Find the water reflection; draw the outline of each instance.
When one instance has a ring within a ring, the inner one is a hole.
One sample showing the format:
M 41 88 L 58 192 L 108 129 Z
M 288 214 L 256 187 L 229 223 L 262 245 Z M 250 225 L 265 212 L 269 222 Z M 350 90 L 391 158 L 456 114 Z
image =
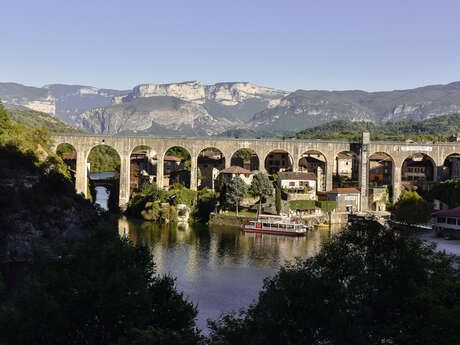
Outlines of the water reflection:
M 119 223 L 119 233 L 128 237 L 134 244 L 148 246 L 153 254 L 158 273 L 163 274 L 172 274 L 176 279 L 177 285 L 199 308 L 198 324 L 202 328 L 206 327 L 206 318 L 215 318 L 222 312 L 226 312 L 248 306 L 256 298 L 265 277 L 273 275 L 282 264 L 297 257 L 306 258 L 316 254 L 320 249 L 321 245 L 330 235 L 329 230 L 318 230 L 309 232 L 305 237 L 301 238 L 241 232 L 238 228 L 218 227 L 210 228 L 204 225 L 194 225 L 186 229 L 168 225 L 159 225 L 154 223 L 135 221 L 122 218 Z M 340 227 L 335 227 L 332 232 L 339 231 Z

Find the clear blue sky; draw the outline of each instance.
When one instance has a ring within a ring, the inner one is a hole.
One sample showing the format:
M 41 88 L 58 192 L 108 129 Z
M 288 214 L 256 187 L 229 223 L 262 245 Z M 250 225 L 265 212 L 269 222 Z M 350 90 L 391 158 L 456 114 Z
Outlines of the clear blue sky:
M 212 83 L 223 81 L 248 81 L 261 85 L 290 90 L 301 89 L 346 89 L 383 90 L 410 88 L 435 83 L 445 83 L 460 80 L 460 0 L 424 0 L 348 1 L 307 0 L 299 1 L 241 0 L 221 1 L 177 0 L 157 1 L 70 0 L 42 1 L 3 0 L 0 9 L 0 81 L 11 81 L 37 86 L 52 83 L 82 84 L 108 88 L 128 89 L 142 82 L 163 83 L 191 80 Z

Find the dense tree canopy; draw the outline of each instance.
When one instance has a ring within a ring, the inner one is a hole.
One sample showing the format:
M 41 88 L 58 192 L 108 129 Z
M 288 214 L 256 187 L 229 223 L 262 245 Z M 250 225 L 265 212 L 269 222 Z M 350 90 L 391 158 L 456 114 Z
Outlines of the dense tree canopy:
M 245 148 L 243 148 L 238 150 L 234 153 L 233 157 L 242 159 L 244 161 L 248 161 L 251 159 L 251 155 L 255 152 L 251 149 Z
M 397 221 L 410 225 L 417 224 L 425 224 L 429 220 L 430 216 L 430 211 L 427 202 L 415 191 L 405 191 L 400 197 L 397 202 L 393 205 L 392 209 L 392 218 Z
M 372 140 L 392 140 L 403 141 L 409 139 L 417 141 L 446 141 L 448 137 L 455 133 L 460 132 L 460 114 L 454 114 L 430 118 L 422 121 L 410 120 L 395 122 L 388 122 L 380 124 L 369 122 L 360 121 L 340 120 L 334 121 L 301 131 L 296 136 L 303 139 L 336 139 L 343 138 L 355 140 L 359 140 L 362 136 L 362 132 L 366 131 L 370 132 Z
M 28 275 L 12 307 L 4 307 L 0 314 L 0 343 L 5 344 L 193 344 L 201 340 L 194 321 L 197 312 L 195 307 L 176 291 L 173 279 L 167 276 L 161 277 L 156 275 L 152 257 L 147 248 L 132 246 L 127 240 L 119 239 L 117 234 L 112 231 L 113 225 L 98 227 L 90 231 L 91 235 L 79 241 L 72 246 L 55 247 L 56 257 L 43 248 L 35 253 L 28 268 Z
M 259 174 L 254 175 L 252 182 L 251 181 L 250 191 L 255 197 L 259 197 L 259 212 L 261 211 L 261 207 L 262 199 L 271 195 L 272 195 L 273 191 L 273 185 L 266 174 L 261 173 L 257 173 Z
M 116 150 L 109 146 L 105 145 L 98 145 L 92 149 L 88 157 L 88 161 L 90 164 L 90 169 L 91 173 L 110 172 L 120 172 L 120 157 Z
M 211 344 L 265 344 L 338 344 L 376 345 L 387 344 L 410 345 L 452 345 L 457 344 L 460 334 L 460 279 L 458 266 L 453 265 L 455 259 L 435 250 L 433 246 L 414 238 L 407 238 L 392 230 L 385 230 L 377 223 L 367 222 L 354 225 L 325 244 L 317 256 L 282 267 L 273 278 L 267 279 L 257 301 L 239 315 L 227 314 L 211 324 Z
M 248 187 L 244 181 L 238 176 L 237 176 L 227 183 L 226 193 L 227 203 L 231 205 L 235 205 L 236 211 L 236 215 L 238 216 L 240 202 L 247 196 L 248 191 Z

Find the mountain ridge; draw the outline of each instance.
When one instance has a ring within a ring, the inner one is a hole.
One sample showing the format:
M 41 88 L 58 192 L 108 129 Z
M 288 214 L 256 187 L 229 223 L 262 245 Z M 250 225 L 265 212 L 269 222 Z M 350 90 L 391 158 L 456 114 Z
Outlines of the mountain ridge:
M 410 89 L 371 92 L 360 90 L 297 90 L 292 92 L 256 85 L 249 82 L 221 82 L 207 85 L 196 81 L 186 81 L 177 83 L 158 84 L 146 83 L 137 85 L 130 90 L 103 89 L 90 86 L 59 84 L 48 84 L 40 88 L 27 86 L 16 83 L 0 83 L 0 97 L 8 108 L 32 109 L 50 114 L 75 127 L 96 133 L 117 135 L 123 133 L 142 133 L 146 135 L 163 131 L 180 135 L 216 135 L 227 131 L 244 130 L 255 133 L 293 132 L 336 120 L 365 121 L 378 123 L 399 121 L 411 119 L 420 120 L 460 112 L 460 81 L 444 84 L 429 85 Z M 161 97 L 169 97 L 167 102 L 161 101 Z

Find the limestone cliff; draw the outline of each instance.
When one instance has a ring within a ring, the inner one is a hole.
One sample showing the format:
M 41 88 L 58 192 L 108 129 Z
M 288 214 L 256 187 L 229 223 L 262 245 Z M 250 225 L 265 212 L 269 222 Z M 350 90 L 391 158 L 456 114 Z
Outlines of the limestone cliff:
M 166 96 L 151 97 L 139 98 L 127 103 L 117 104 L 108 107 L 94 108 L 82 114 L 78 125 L 80 128 L 88 130 L 94 133 L 101 134 L 138 133 L 151 134 L 176 135 L 184 134 L 191 135 L 211 135 L 219 133 L 225 130 L 229 124 L 224 121 L 218 121 L 211 116 L 205 109 L 198 104 L 184 101 L 174 97 Z
M 199 104 L 203 104 L 207 101 L 214 101 L 229 106 L 233 106 L 252 98 L 267 100 L 267 102 L 273 104 L 284 96 L 288 94 L 288 92 L 265 87 L 261 87 L 247 82 L 239 82 L 219 83 L 212 85 L 204 85 L 196 81 L 189 81 L 189 82 L 162 84 L 142 84 L 133 88 L 132 92 L 125 96 L 114 97 L 114 103 L 117 104 L 129 102 L 136 98 L 158 96 L 170 96 L 178 98 L 182 100 Z
M 445 85 L 435 85 L 407 90 L 398 90 L 386 92 L 366 92 L 357 90 L 349 91 L 313 91 L 299 90 L 294 92 L 281 99 L 280 104 L 272 108 L 266 109 L 254 115 L 248 125 L 251 129 L 294 130 L 311 127 L 334 120 L 370 121 L 375 122 L 398 121 L 415 119 L 420 120 L 433 117 L 460 112 L 460 81 Z
M 230 133 L 240 129 L 250 132 L 265 133 L 297 131 L 335 120 L 370 121 L 374 122 L 397 121 L 412 119 L 420 120 L 433 117 L 460 112 L 460 82 L 443 85 L 434 85 L 407 90 L 397 90 L 385 92 L 301 90 L 290 92 L 258 86 L 248 82 L 230 82 L 207 85 L 194 81 L 180 83 L 160 84 L 141 84 L 128 91 L 100 89 L 94 87 L 53 84 L 40 88 L 30 87 L 13 83 L 0 83 L 0 98 L 9 106 L 31 108 L 52 114 L 67 123 L 91 132 L 109 134 L 136 133 L 162 135 L 214 135 L 222 131 Z

